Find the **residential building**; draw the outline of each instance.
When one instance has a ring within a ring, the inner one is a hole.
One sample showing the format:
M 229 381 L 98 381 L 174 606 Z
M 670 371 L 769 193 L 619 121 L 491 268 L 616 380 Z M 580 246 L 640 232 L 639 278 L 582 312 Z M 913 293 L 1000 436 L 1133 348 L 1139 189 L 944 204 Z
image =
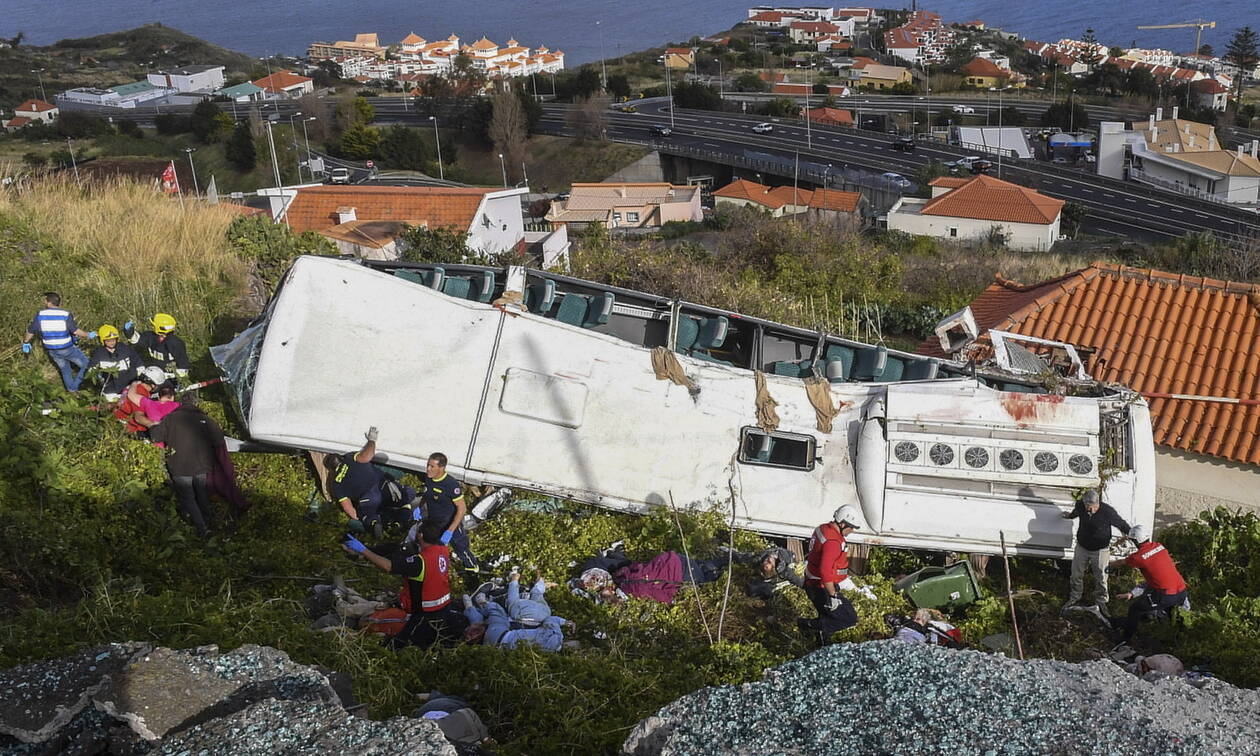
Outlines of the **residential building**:
M 149 73 L 146 78 L 151 85 L 182 93 L 212 93 L 222 88 L 225 84 L 224 73 L 225 67 L 220 65 L 195 65 Z
M 691 68 L 695 63 L 695 49 L 687 47 L 671 47 L 666 49 L 663 58 L 664 65 L 668 68 L 679 70 L 686 70 Z
M 822 125 L 848 127 L 853 127 L 855 123 L 852 112 L 848 110 L 826 107 L 819 107 L 806 110 L 804 116 L 812 122 Z
M 943 61 L 947 50 L 955 38 L 954 31 L 944 25 L 940 15 L 926 10 L 911 11 L 908 22 L 884 33 L 884 41 L 887 52 L 913 64 L 936 63 Z
M 357 55 L 350 55 L 327 58 L 336 68 L 338 76 L 345 79 L 352 79 L 362 76 L 368 76 L 378 63 L 383 66 L 388 62 L 371 56 Z
M 1162 107 L 1145 122 L 1130 123 L 1106 122 L 1100 123 L 1097 168 L 1099 174 L 1115 178 L 1132 180 L 1208 200 L 1260 211 L 1260 145 L 1255 141 L 1234 150 L 1223 150 L 1211 125 L 1177 118 L 1177 108 L 1173 108 L 1173 119 L 1162 120 Z
M 846 220 L 860 223 L 867 210 L 867 202 L 861 193 L 824 188 L 820 188 L 812 191 L 805 217 L 817 220 L 836 222 Z
M 1229 90 L 1215 79 L 1202 79 L 1191 83 L 1190 87 L 1198 107 L 1205 109 L 1210 109 L 1223 112 L 1227 109 Z
M 655 228 L 671 221 L 702 221 L 701 190 L 699 186 L 682 186 L 665 183 L 574 183 L 567 199 L 553 201 L 545 218 L 554 228 L 563 225 L 578 228 L 595 225 L 617 230 Z
M 315 231 L 328 236 L 340 245 L 357 245 L 366 256 L 381 259 L 398 251 L 393 241 L 405 226 L 456 229 L 467 233 L 467 245 L 471 251 L 491 254 L 524 250 L 524 222 L 520 202 L 527 190 L 465 187 L 403 187 L 364 185 L 346 186 L 320 185 L 271 190 L 273 217 L 288 224 L 294 232 Z
M 174 93 L 173 89 L 155 86 L 147 80 L 113 86 L 109 88 L 79 88 L 68 90 L 56 96 L 58 105 L 66 109 L 73 109 L 75 105 L 86 105 L 102 107 L 133 108 L 140 104 L 151 102 Z
M 965 85 L 983 89 L 994 88 L 1004 88 L 1011 80 L 1012 71 L 1001 68 L 992 60 L 976 57 L 961 67 L 960 71 L 963 75 Z
M 357 34 L 354 41 L 339 41 L 330 43 L 320 42 L 315 42 L 310 45 L 307 51 L 307 57 L 313 60 L 329 59 L 338 57 L 364 55 L 382 59 L 386 57 L 387 47 L 380 45 L 378 35 L 374 33 L 367 34 Z
M 485 72 L 492 78 L 509 78 L 541 73 L 554 73 L 564 69 L 565 52 L 543 46 L 533 49 L 521 45 L 514 39 L 509 39 L 504 46 L 484 37 L 471 44 L 462 44 L 457 34 L 444 39 L 430 42 L 412 32 L 400 42 L 397 58 L 368 68 L 364 73 L 373 78 L 403 80 L 399 77 L 410 75 L 446 75 L 452 70 L 454 58 L 462 54 L 468 57 L 474 67 Z
M 56 119 L 60 111 L 57 106 L 38 99 L 30 99 L 16 106 L 13 118 L 3 122 L 3 126 L 6 130 L 13 131 L 35 122 L 50 123 Z
M 820 38 L 841 35 L 840 27 L 835 24 L 824 21 L 795 21 L 788 26 L 790 40 L 798 44 L 815 44 Z
M 768 212 L 771 216 L 776 218 L 804 213 L 809 209 L 813 191 L 787 186 L 771 187 L 745 179 L 737 179 L 731 183 L 713 192 L 715 207 L 756 207 Z
M 235 102 L 244 103 L 265 100 L 267 95 L 262 88 L 251 82 L 246 82 L 221 89 L 215 94 L 226 97 Z
M 780 12 L 767 10 L 750 15 L 744 23 L 761 28 L 780 28 L 788 26 L 791 22 L 795 21 L 799 17 Z
M 913 79 L 910 70 L 904 67 L 884 65 L 872 62 L 867 59 L 859 58 L 850 69 L 850 75 L 853 85 L 860 88 L 889 89 L 902 84 L 912 85 Z
M 837 34 L 821 36 L 814 41 L 819 52 L 827 52 L 835 54 L 849 54 L 853 48 L 851 41 L 845 36 Z
M 296 74 L 292 71 L 282 70 L 252 82 L 264 91 L 269 99 L 294 99 L 314 92 L 313 79 Z
M 1229 401 L 1256 399 L 1260 384 L 1256 369 L 1257 336 L 1260 332 L 1260 286 L 1095 262 L 1087 268 L 1029 286 L 999 277 L 970 305 L 978 326 L 1070 343 L 1083 352 L 1088 373 L 1098 380 L 1123 384 L 1148 396 L 1156 454 L 1155 487 L 1157 524 L 1165 524 L 1219 506 L 1257 511 L 1256 481 L 1260 479 L 1260 407 Z M 943 356 L 937 338 L 921 344 L 919 353 Z
M 996 232 L 1001 232 L 1007 246 L 1013 250 L 1046 251 L 1058 240 L 1063 201 L 1045 196 L 1031 189 L 985 175 L 969 178 L 944 177 L 932 180 L 933 197 L 929 199 L 905 197 L 897 201 L 887 214 L 887 228 L 913 234 L 944 239 L 981 240 L 991 237 Z

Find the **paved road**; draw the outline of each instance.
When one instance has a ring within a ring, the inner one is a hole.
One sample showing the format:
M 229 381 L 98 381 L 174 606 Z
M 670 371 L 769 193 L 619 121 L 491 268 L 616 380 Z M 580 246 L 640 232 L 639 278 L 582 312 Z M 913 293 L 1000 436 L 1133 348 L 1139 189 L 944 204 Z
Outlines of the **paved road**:
M 950 161 L 969 153 L 945 144 L 925 143 L 912 154 L 892 151 L 888 135 L 812 125 L 808 133 L 800 120 L 771 119 L 775 130 L 767 134 L 752 133 L 751 126 L 766 120 L 762 117 L 678 109 L 673 116 L 674 136 L 652 142 L 668 152 L 671 145 L 699 146 L 718 157 L 744 155 L 753 150 L 790 159 L 799 154 L 803 160 L 864 168 L 876 173 L 892 171 L 911 177 L 929 160 Z M 1006 159 L 1002 161 L 1001 177 L 1034 188 L 1050 196 L 1080 203 L 1089 209 L 1093 228 L 1124 237 L 1178 237 L 1190 231 L 1210 231 L 1224 238 L 1260 231 L 1260 216 L 1175 194 L 1033 161 Z M 608 113 L 609 138 L 640 142 L 651 141 L 650 129 L 653 124 L 670 125 L 667 104 L 646 102 L 634 114 Z M 570 130 L 566 123 L 567 105 L 545 105 L 541 128 L 549 133 L 567 134 Z

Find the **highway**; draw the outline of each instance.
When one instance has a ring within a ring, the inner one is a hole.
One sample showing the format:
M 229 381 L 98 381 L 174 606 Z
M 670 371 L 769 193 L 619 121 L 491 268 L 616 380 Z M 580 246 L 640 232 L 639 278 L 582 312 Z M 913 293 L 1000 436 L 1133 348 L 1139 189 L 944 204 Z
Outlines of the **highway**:
M 653 124 L 671 125 L 667 102 L 645 101 L 638 105 L 638 113 L 607 112 L 608 136 L 612 139 L 644 143 L 649 142 L 667 152 L 674 146 L 699 147 L 715 155 L 715 162 L 721 162 L 720 155 L 739 156 L 753 150 L 791 160 L 797 157 L 817 163 L 863 168 L 877 174 L 890 170 L 911 178 L 928 160 L 951 161 L 971 153 L 942 143 L 922 142 L 914 154 L 891 150 L 891 136 L 874 132 L 812 125 L 808 135 L 802 121 L 791 119 L 767 119 L 757 116 L 677 109 L 673 117 L 673 136 L 662 138 L 649 136 Z M 1003 158 L 1000 177 L 1033 188 L 1048 195 L 1082 204 L 1089 210 L 1091 229 L 1124 237 L 1157 238 L 1178 237 L 1193 231 L 1210 231 L 1224 239 L 1260 232 L 1260 216 L 1233 208 L 1045 163 Z M 539 130 L 547 133 L 568 135 L 572 132 L 566 122 L 569 105 L 547 104 Z M 752 132 L 751 127 L 760 122 L 772 122 L 774 130 L 766 135 Z

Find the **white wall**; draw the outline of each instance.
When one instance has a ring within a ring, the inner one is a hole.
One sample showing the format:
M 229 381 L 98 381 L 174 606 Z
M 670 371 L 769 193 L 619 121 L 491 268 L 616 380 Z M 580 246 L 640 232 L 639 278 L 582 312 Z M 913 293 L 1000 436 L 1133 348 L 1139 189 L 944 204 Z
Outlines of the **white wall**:
M 485 196 L 469 229 L 469 248 L 489 254 L 513 249 L 524 237 L 524 222 L 520 199 L 528 190 L 521 188 L 490 193 Z
M 1215 457 L 1159 447 L 1156 456 L 1157 491 L 1156 496 L 1156 524 L 1161 527 L 1185 519 L 1193 519 L 1203 510 L 1224 506 L 1230 509 L 1240 508 L 1260 514 L 1260 488 L 1256 485 L 1260 477 L 1260 467 L 1233 463 Z
M 924 204 L 926 200 L 908 200 L 902 199 L 887 214 L 888 228 L 908 233 L 945 239 L 974 240 L 986 238 L 994 226 L 1001 226 L 1008 237 L 1007 247 L 1014 250 L 1044 251 L 1049 249 L 1058 238 L 1060 227 L 1059 217 L 1054 223 L 1046 225 L 1039 224 L 1013 223 L 927 215 L 899 211 L 908 204 Z M 951 234 L 950 229 L 956 229 L 956 233 Z

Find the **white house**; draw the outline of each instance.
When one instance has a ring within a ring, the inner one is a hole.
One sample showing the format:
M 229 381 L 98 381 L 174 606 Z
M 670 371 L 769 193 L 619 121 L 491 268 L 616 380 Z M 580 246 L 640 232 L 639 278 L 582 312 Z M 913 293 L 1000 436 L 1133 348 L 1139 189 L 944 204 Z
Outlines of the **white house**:
M 269 99 L 294 99 L 314 92 L 313 79 L 296 74 L 291 71 L 282 70 L 252 82 L 265 91 Z
M 1216 79 L 1207 78 L 1193 82 L 1190 86 L 1199 107 L 1224 112 L 1227 108 L 1229 90 Z
M 979 240 L 991 237 L 995 230 L 1002 234 L 1008 247 L 1015 250 L 1047 251 L 1059 238 L 1061 211 L 1065 201 L 1048 197 L 1025 187 L 985 175 L 979 175 L 972 178 L 941 177 L 931 181 L 933 197 L 929 199 L 905 197 L 898 201 L 887 213 L 887 228 L 912 234 L 946 239 Z
M 195 65 L 149 73 L 147 77 L 148 82 L 154 86 L 173 90 L 180 93 L 213 92 L 223 88 L 225 82 L 224 73 L 225 67 L 220 65 Z
M 13 118 L 3 122 L 4 128 L 10 131 L 18 129 L 35 122 L 52 123 L 60 112 L 57 106 L 38 99 L 30 99 L 16 106 Z

